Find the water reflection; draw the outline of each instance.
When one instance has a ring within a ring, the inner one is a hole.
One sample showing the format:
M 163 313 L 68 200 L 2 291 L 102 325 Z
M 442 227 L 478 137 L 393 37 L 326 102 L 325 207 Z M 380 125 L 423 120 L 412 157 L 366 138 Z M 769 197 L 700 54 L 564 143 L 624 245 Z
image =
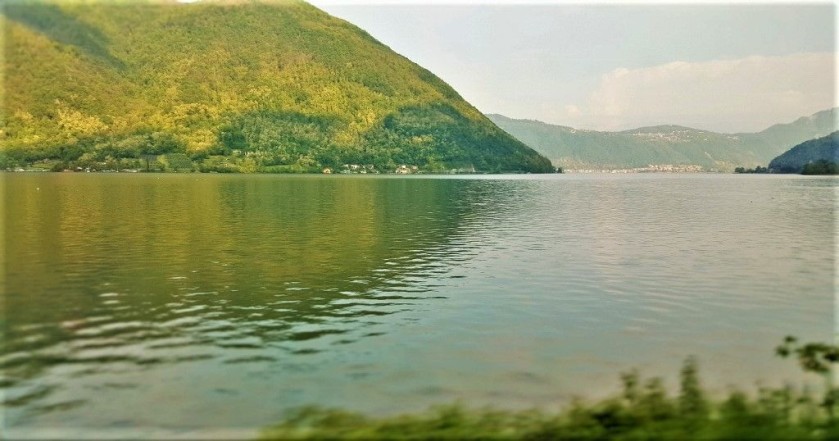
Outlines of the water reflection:
M 254 429 L 278 420 L 286 408 L 315 403 L 377 413 L 409 411 L 452 400 L 509 407 L 554 404 L 576 394 L 591 396 L 614 391 L 616 373 L 637 366 L 650 375 L 675 373 L 685 355 L 698 355 L 708 387 L 751 386 L 755 380 L 800 380 L 795 365 L 774 360 L 770 349 L 788 332 L 807 340 L 827 340 L 832 332 L 835 227 L 832 212 L 835 180 L 776 176 L 564 176 L 407 179 L 399 178 L 158 175 L 3 174 L 6 274 L 0 383 L 10 435 L 32 435 L 36 428 L 55 427 L 64 439 L 114 431 L 112 437 L 171 436 L 196 428 Z
M 130 370 L 149 370 L 155 366 L 210 361 L 227 365 L 276 362 L 300 354 L 315 354 L 388 332 L 382 318 L 413 308 L 418 301 L 434 301 L 435 280 L 445 278 L 451 263 L 468 259 L 470 246 L 447 247 L 448 238 L 455 236 L 460 223 L 475 215 L 475 208 L 505 201 L 505 196 L 444 180 L 350 179 L 194 176 L 101 176 L 53 175 L 33 177 L 12 175 L 6 179 L 6 254 L 9 260 L 5 300 L 4 344 L 0 355 L 7 406 L 23 406 L 41 412 L 78 404 L 51 403 L 46 398 L 68 378 L 54 373 L 70 366 L 73 378 Z M 138 384 L 98 383 L 90 379 L 94 388 L 133 388 Z

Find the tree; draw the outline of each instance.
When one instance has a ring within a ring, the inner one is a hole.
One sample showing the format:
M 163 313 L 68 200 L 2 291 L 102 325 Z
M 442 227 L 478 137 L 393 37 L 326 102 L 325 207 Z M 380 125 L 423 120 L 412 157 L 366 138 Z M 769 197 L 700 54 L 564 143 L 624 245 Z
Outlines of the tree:
M 709 410 L 709 404 L 703 392 L 699 382 L 697 362 L 694 357 L 689 357 L 685 361 L 681 371 L 681 388 L 679 398 L 679 409 L 682 415 L 690 420 L 703 421 L 707 418 Z

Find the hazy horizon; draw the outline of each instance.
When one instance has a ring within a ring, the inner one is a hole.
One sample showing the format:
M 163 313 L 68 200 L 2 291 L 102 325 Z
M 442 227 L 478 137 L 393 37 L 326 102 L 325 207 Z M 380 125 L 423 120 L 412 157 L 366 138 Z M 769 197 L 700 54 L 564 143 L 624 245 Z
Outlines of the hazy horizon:
M 755 132 L 836 106 L 836 69 L 835 6 L 829 3 L 743 4 L 563 4 L 547 2 L 522 4 L 506 2 L 480 3 L 364 3 L 336 0 L 316 0 L 311 3 L 329 13 L 357 25 L 388 46 L 442 78 L 482 112 L 584 129 L 614 131 L 667 123 L 726 133 Z

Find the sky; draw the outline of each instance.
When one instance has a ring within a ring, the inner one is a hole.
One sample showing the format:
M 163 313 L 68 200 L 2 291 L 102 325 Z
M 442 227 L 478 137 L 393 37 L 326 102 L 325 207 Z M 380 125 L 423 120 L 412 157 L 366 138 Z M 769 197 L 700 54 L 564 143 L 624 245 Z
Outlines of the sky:
M 547 0 L 472 2 L 369 0 L 311 0 L 312 5 L 358 26 L 395 51 L 435 73 L 483 112 L 592 130 L 621 130 L 660 124 L 675 124 L 727 133 L 755 132 L 836 106 L 836 7 L 831 3 L 707 3 L 701 4 L 552 2 Z

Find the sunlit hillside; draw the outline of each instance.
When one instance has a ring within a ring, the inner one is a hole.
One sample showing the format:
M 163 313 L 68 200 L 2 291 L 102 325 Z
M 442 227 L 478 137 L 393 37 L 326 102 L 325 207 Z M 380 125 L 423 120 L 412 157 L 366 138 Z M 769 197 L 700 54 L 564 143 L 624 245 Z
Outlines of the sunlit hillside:
M 5 167 L 40 165 L 57 169 L 68 167 L 188 169 L 212 171 L 306 172 L 360 163 L 385 172 L 403 164 L 431 171 L 463 169 L 482 171 L 550 171 L 550 162 L 499 129 L 435 75 L 394 52 L 358 28 L 300 1 L 276 3 L 224 2 L 181 3 L 103 2 L 17 3 L 3 5 L 2 25 L 5 49 L 2 141 Z

